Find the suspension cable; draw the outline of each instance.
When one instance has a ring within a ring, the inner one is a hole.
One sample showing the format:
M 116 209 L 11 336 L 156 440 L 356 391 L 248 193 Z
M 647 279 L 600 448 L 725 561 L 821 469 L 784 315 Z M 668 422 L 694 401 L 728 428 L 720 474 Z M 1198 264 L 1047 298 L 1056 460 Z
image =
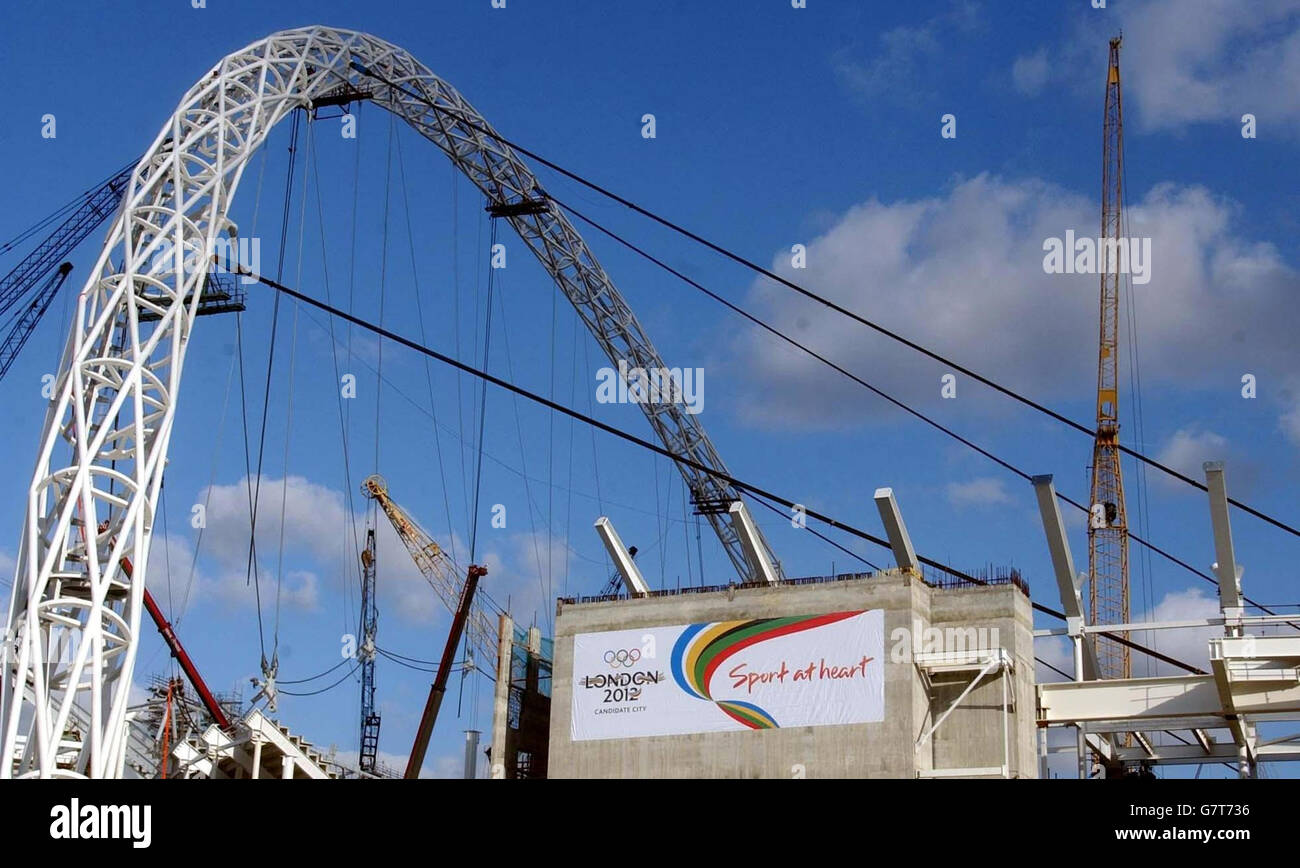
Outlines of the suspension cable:
M 478 442 L 477 447 L 478 454 L 474 482 L 471 521 L 470 552 L 469 556 L 471 564 L 475 561 L 480 498 L 483 450 L 484 444 L 487 380 L 481 384 L 480 394 Z M 491 336 L 492 306 L 494 291 L 494 275 L 495 269 L 489 256 L 487 284 L 487 299 L 484 330 L 483 371 L 488 369 Z M 496 219 L 491 220 L 489 251 L 494 251 L 496 246 L 497 230 Z
M 179 612 L 173 620 L 173 626 L 179 626 L 187 611 L 207 523 L 207 514 L 214 486 L 227 417 L 237 358 L 232 354 L 231 362 L 228 372 L 227 381 L 220 419 L 214 443 L 213 454 L 208 485 L 205 489 L 202 514 L 204 518 L 199 527 L 191 557 L 185 590 Z
M 338 663 L 322 672 L 304 679 L 288 680 L 277 679 L 278 684 L 301 684 L 317 680 L 335 671 L 344 664 L 350 662 L 351 658 L 344 657 Z
M 278 329 L 280 301 L 278 297 L 274 301 L 259 438 L 256 479 L 251 499 L 250 534 L 247 569 L 254 582 L 259 612 L 259 633 L 261 633 L 260 571 L 257 564 L 256 535 L 265 444 L 275 350 L 275 341 Z M 282 277 L 285 259 L 285 250 L 291 213 L 292 191 L 295 172 L 297 144 L 301 114 L 294 111 L 291 126 L 288 163 L 283 207 L 277 268 L 277 280 Z M 264 640 L 261 636 L 263 669 L 266 667 Z
M 593 228 L 791 346 L 801 351 L 902 410 L 983 456 L 1026 481 L 1032 481 L 1033 476 L 927 415 L 889 394 L 787 334 L 728 300 L 592 218 L 554 197 L 549 197 L 559 206 Z M 1217 586 L 1217 579 L 1191 565 L 1140 535 L 1130 532 L 1131 539 L 1174 564 L 1192 573 L 1205 582 Z M 1056 495 L 1059 500 L 1086 514 L 1090 512 L 1085 505 L 1058 491 Z M 1277 614 L 1247 597 L 1243 597 L 1247 603 L 1269 614 Z
M 351 530 L 352 558 L 347 557 L 348 551 L 346 538 L 343 545 L 344 559 L 344 570 L 349 578 L 356 576 L 359 584 L 360 546 L 355 507 L 355 492 L 350 471 L 349 427 L 345 410 L 339 362 L 339 344 L 334 329 L 334 319 L 329 317 L 327 331 L 330 340 L 336 400 L 342 448 L 341 461 L 343 467 L 346 513 L 344 531 Z M 311 162 L 315 183 L 319 236 L 321 247 L 322 280 L 327 300 L 332 303 L 324 215 L 319 174 L 319 158 Z M 350 629 L 352 621 L 351 610 L 351 585 L 344 581 L 344 631 Z M 309 127 L 309 136 L 314 136 L 314 125 Z
M 278 660 L 278 634 L 280 623 L 282 592 L 284 574 L 283 570 L 285 537 L 285 528 L 295 390 L 296 354 L 300 305 L 295 302 L 293 306 L 284 439 L 276 576 L 275 614 L 273 632 L 273 661 Z M 298 248 L 296 255 L 296 282 L 301 282 L 307 204 L 309 199 L 314 137 L 311 116 L 308 114 L 303 184 L 299 218 Z
M 422 296 L 414 242 L 409 199 L 409 189 L 407 185 L 400 135 L 397 139 L 398 167 L 402 190 L 403 206 L 411 267 L 413 293 L 415 299 L 421 342 L 428 343 L 422 300 Z M 447 521 L 448 542 L 453 560 L 457 560 L 455 536 L 453 529 L 444 459 L 437 417 L 437 402 L 434 395 L 432 368 L 427 357 L 424 361 L 425 378 L 428 395 L 439 475 L 443 494 L 444 510 Z
M 707 473 L 737 489 L 792 509 L 798 504 L 794 501 L 723 472 L 707 467 L 685 456 L 676 455 L 664 446 L 646 440 L 483 371 L 318 300 L 278 282 L 254 274 L 241 267 L 242 272 L 254 277 L 270 288 L 325 312 L 343 319 L 405 347 L 433 358 L 481 380 L 582 422 L 591 427 Z M 888 549 L 891 545 L 887 540 L 824 514 L 804 507 L 805 515 L 828 526 Z M 1202 670 L 1146 647 L 1115 633 L 1105 631 L 1097 634 L 1194 674 L 1206 674 Z M 928 557 L 918 555 L 918 561 L 953 577 L 977 585 L 987 585 L 985 581 Z M 1036 610 L 1061 620 L 1065 619 L 1064 613 L 1031 601 L 1031 606 Z
M 279 690 L 278 692 L 285 695 L 303 697 L 308 697 L 318 695 L 327 692 L 342 683 L 354 674 L 359 666 L 359 663 L 342 676 L 336 681 L 325 687 L 314 691 L 306 692 L 298 692 L 283 690 Z
M 472 119 L 437 103 L 426 96 L 403 87 L 354 60 L 351 64 L 353 68 L 426 105 L 433 110 L 450 116 L 469 127 L 582 185 L 760 275 L 769 279 L 960 373 L 1091 438 L 1095 437 L 1095 431 L 1032 399 L 850 310 L 791 281 L 762 266 L 667 219 L 606 188 L 579 175 L 502 136 Z M 1160 471 L 1202 491 L 1208 491 L 1205 485 L 1132 448 L 1117 444 L 1120 451 Z M 1227 498 L 1230 504 L 1294 536 L 1300 537 L 1299 529 L 1233 498 Z M 550 194 L 538 189 L 538 193 L 552 199 Z

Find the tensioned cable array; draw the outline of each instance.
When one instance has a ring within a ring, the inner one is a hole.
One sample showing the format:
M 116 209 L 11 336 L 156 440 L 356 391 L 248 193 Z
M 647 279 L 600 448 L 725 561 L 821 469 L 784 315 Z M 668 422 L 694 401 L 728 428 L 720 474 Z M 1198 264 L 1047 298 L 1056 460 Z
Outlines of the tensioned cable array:
M 643 207 L 628 199 L 557 164 L 462 115 L 373 71 L 354 60 L 350 65 L 364 75 L 371 77 L 441 113 L 451 116 L 468 127 L 532 159 L 574 181 L 709 249 L 850 319 L 947 366 L 1008 397 L 1092 438 L 1096 435 L 1092 429 L 1030 398 L 848 309 L 700 235 Z M 1119 444 L 1120 451 L 1139 461 L 1202 491 L 1208 491 L 1205 485 L 1136 450 Z M 1300 538 L 1300 530 L 1230 496 L 1228 502 L 1251 515 Z M 543 195 L 553 198 L 543 190 L 537 190 Z
M 247 577 L 254 585 L 258 614 L 259 636 L 263 672 L 269 671 L 266 658 L 260 589 L 260 570 L 256 548 L 256 537 L 265 444 L 275 353 L 275 341 L 278 330 L 279 314 L 279 300 L 277 296 L 273 309 L 258 446 L 256 482 L 251 478 L 247 478 L 250 512 L 250 531 L 247 570 Z M 291 127 L 284 201 L 280 232 L 280 243 L 277 276 L 282 275 L 290 219 L 298 137 L 300 124 L 300 114 L 294 113 Z M 274 655 L 269 667 L 274 668 Z M 241 372 L 241 390 L 243 385 Z
M 754 324 L 892 404 L 1025 480 L 1032 482 L 1033 476 L 953 430 L 870 383 L 799 341 L 733 303 L 577 209 L 548 194 L 550 200 L 588 225 Z M 1161 547 L 1134 533 L 1129 533 L 1131 539 L 1217 588 L 1217 579 L 1189 564 Z M 1086 514 L 1090 511 L 1087 506 L 1058 491 L 1056 497 Z M 1268 614 L 1277 613 L 1245 596 L 1247 602 Z
M 651 442 L 551 400 L 381 327 L 268 278 L 263 277 L 241 267 L 239 273 L 252 277 L 270 288 L 392 341 L 522 397 L 624 440 L 669 458 L 681 461 L 712 474 L 739 490 L 790 508 L 796 507 L 796 502 L 730 475 L 703 466 L 686 457 L 675 455 L 665 447 Z M 805 507 L 806 516 L 849 534 L 889 549 L 889 542 L 875 535 Z M 1099 634 L 1156 659 L 1195 674 L 1205 674 L 1202 670 L 1134 642 L 1118 634 L 1104 632 Z M 988 583 L 926 556 L 918 556 L 919 562 L 959 579 L 978 585 Z M 1038 603 L 1030 603 L 1035 610 L 1064 621 L 1064 613 Z

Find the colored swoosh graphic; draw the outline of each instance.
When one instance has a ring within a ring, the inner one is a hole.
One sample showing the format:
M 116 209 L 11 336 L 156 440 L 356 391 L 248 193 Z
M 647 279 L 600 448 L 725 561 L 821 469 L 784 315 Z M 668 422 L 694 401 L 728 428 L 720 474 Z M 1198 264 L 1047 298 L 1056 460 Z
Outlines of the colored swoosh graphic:
M 857 616 L 862 613 L 850 611 L 822 615 L 719 622 L 693 625 L 683 632 L 674 645 L 671 657 L 671 668 L 675 681 L 682 690 L 698 699 L 714 702 L 719 709 L 738 722 L 751 729 L 779 728 L 778 722 L 767 712 L 753 703 L 736 700 L 716 700 L 711 696 L 709 685 L 713 674 L 723 662 L 746 648 L 768 640 L 819 627 Z

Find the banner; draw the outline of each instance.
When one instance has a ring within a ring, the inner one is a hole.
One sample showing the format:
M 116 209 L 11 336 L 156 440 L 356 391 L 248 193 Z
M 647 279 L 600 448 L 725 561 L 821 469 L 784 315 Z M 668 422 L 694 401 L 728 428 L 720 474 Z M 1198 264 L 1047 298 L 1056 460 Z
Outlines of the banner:
M 804 616 L 732 621 L 579 634 L 573 639 L 572 741 L 876 722 L 884 718 L 884 630 L 882 609 Z

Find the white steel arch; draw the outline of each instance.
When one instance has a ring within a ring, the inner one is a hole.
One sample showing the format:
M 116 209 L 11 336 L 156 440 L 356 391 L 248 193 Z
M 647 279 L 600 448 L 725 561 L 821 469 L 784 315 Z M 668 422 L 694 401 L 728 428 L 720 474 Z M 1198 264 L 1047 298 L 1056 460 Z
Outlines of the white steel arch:
M 183 362 L 210 256 L 232 227 L 225 215 L 249 160 L 278 120 L 345 85 L 361 89 L 437 145 L 496 204 L 534 203 L 545 198 L 535 177 L 510 148 L 492 137 L 491 127 L 456 91 L 401 49 L 367 34 L 313 26 L 274 34 L 226 57 L 189 90 L 137 166 L 94 269 L 82 291 L 47 416 L 30 488 L 3 651 L 4 678 L 0 680 L 0 777 L 11 776 L 11 760 L 21 749 L 17 775 L 118 777 L 123 767 L 127 710 L 157 496 L 163 476 Z M 552 207 L 524 208 L 506 215 L 576 309 L 611 360 L 626 359 L 629 368 L 666 368 L 629 308 L 566 217 Z M 697 420 L 676 404 L 640 404 L 655 431 L 674 454 L 721 473 L 727 470 Z M 697 499 L 726 505 L 740 494 L 712 474 L 678 461 L 679 468 Z M 742 576 L 756 576 L 733 529 L 721 514 L 707 516 Z M 59 744 L 77 704 L 87 707 L 90 723 L 78 747 Z M 158 269 L 160 255 L 171 263 Z

